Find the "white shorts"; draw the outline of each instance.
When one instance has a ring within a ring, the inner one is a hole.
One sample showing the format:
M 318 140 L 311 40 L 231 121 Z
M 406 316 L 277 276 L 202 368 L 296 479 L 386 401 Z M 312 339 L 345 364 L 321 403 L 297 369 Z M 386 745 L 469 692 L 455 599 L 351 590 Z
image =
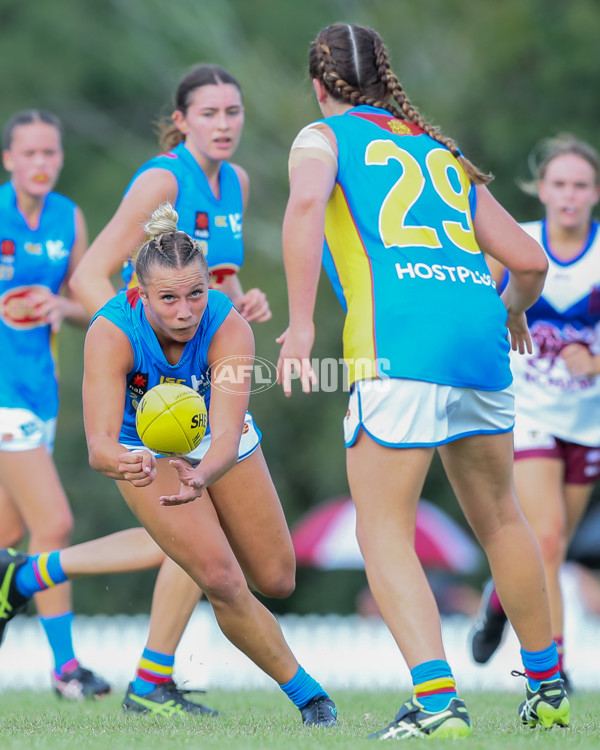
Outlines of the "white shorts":
M 515 451 L 519 451 L 551 449 L 555 448 L 556 442 L 555 437 L 549 433 L 535 420 L 523 415 L 518 414 L 515 421 L 514 434 L 514 445 Z
M 245 459 L 255 451 L 258 447 L 262 438 L 262 434 L 256 425 L 251 414 L 247 411 L 242 430 L 238 451 L 238 461 Z M 191 452 L 184 457 L 194 466 L 198 465 L 207 452 L 211 444 L 211 437 L 210 433 L 205 436 L 197 447 Z M 132 451 L 139 451 L 146 450 L 159 458 L 163 455 L 146 448 L 124 444 L 122 445 Z
M 26 409 L 2 407 L 0 411 L 0 450 L 16 452 L 34 449 L 44 445 L 50 454 L 53 449 L 56 427 L 56 418 L 45 421 L 36 416 L 32 411 Z
M 442 385 L 407 379 L 389 378 L 357 381 L 351 392 L 346 416 L 344 420 L 344 435 L 346 448 L 353 445 L 361 428 L 374 440 L 383 445 L 393 447 L 432 447 L 444 444 L 469 435 L 501 433 L 511 431 L 514 424 L 514 400 L 512 386 L 502 391 L 488 391 Z

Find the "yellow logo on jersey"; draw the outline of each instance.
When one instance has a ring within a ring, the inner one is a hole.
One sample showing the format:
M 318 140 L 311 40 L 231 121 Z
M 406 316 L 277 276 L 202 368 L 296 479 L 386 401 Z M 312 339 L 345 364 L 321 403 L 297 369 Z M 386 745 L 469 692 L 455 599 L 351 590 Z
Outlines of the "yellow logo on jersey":
M 400 120 L 394 118 L 387 123 L 392 133 L 400 135 L 406 135 L 411 134 L 411 130 L 405 123 Z

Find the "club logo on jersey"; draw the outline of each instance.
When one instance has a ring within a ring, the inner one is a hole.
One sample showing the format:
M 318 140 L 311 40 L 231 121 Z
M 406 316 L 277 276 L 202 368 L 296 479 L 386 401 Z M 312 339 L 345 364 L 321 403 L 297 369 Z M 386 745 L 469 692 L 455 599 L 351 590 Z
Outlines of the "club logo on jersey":
M 387 124 L 392 133 L 400 135 L 407 135 L 411 134 L 411 130 L 403 121 L 396 119 L 390 119 Z
M 425 132 L 414 123 L 385 115 L 375 114 L 360 112 L 352 112 L 351 115 L 371 122 L 377 125 L 381 128 L 397 135 L 421 135 Z
M 10 239 L 4 239 L 0 241 L 0 254 L 2 257 L 2 262 L 7 261 L 11 262 L 13 261 L 16 250 L 15 242 Z
M 209 239 L 209 217 L 207 212 L 201 211 L 196 211 L 195 216 L 195 220 L 194 237 L 197 239 Z
M 24 246 L 25 252 L 31 255 L 40 256 L 42 255 L 42 245 L 38 243 L 25 242 Z
M 49 291 L 46 287 L 35 285 L 16 287 L 9 290 L 0 297 L 0 316 L 6 325 L 14 329 L 20 330 L 31 329 L 48 324 L 45 318 L 41 317 L 36 306 L 31 300 L 31 294 L 40 291 L 45 294 Z
M 595 335 L 592 329 L 586 328 L 578 329 L 568 323 L 562 329 L 551 323 L 543 321 L 536 321 L 530 328 L 531 337 L 534 345 L 534 357 L 527 357 L 527 370 L 525 376 L 528 380 L 538 380 L 544 377 L 550 386 L 571 390 L 583 390 L 590 387 L 594 381 L 592 376 L 565 376 L 565 365 L 555 367 L 561 359 L 561 353 L 563 349 L 571 344 L 579 344 L 589 350 L 595 341 Z

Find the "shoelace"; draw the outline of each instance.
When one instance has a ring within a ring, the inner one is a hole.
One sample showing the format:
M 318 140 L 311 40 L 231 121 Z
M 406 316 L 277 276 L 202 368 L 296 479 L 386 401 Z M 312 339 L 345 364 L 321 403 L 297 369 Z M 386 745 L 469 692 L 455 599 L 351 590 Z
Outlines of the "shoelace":
M 313 704 L 316 710 L 315 717 L 315 721 L 325 721 L 330 719 L 335 716 L 331 705 L 326 701 L 329 700 L 325 697 L 320 697 L 315 700 Z
M 165 684 L 165 689 L 170 692 L 174 692 L 181 695 L 198 694 L 205 694 L 207 690 L 197 689 L 184 689 L 178 688 L 174 681 L 169 681 L 171 682 Z

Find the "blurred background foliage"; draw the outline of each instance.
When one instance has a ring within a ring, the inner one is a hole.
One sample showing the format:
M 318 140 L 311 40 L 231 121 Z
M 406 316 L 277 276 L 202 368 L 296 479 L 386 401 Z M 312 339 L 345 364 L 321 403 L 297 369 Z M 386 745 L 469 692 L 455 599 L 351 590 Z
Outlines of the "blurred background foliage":
M 473 161 L 496 176 L 491 191 L 521 221 L 541 217 L 540 205 L 517 189 L 516 179 L 528 177 L 527 157 L 539 139 L 567 129 L 599 148 L 600 99 L 597 95 L 600 56 L 594 53 L 600 33 L 600 17 L 597 0 L 504 0 L 495 3 L 478 0 L 302 0 L 53 0 L 0 0 L 0 68 L 2 72 L 1 122 L 22 108 L 45 108 L 59 115 L 65 126 L 66 164 L 57 190 L 73 198 L 85 212 L 92 239 L 112 215 L 135 169 L 158 151 L 155 121 L 171 112 L 174 88 L 185 71 L 199 61 L 221 63 L 239 79 L 244 92 L 247 124 L 235 159 L 251 174 L 251 199 L 244 223 L 246 259 L 241 276 L 244 287 L 259 286 L 268 293 L 274 316 L 270 323 L 255 326 L 258 355 L 276 361 L 278 348 L 274 340 L 287 323 L 287 304 L 280 248 L 280 230 L 287 194 L 287 150 L 300 127 L 319 116 L 306 70 L 308 46 L 320 29 L 333 22 L 361 23 L 379 30 L 388 46 L 394 68 L 409 96 L 430 122 L 440 124 Z M 341 391 L 284 397 L 278 387 L 254 396 L 250 406 L 264 433 L 263 447 L 290 524 L 315 503 L 347 492 L 341 425 L 347 396 Z M 76 515 L 75 542 L 126 528 L 135 522 L 112 482 L 88 469 L 80 397 L 83 332 L 65 327 L 60 337 L 61 407 L 55 457 Z M 300 569 L 297 592 L 285 602 L 270 603 L 278 611 L 353 611 L 354 597 L 364 583 L 363 573 L 324 573 Z M 155 573 L 79 581 L 74 587 L 77 612 L 147 612 Z M 318 302 L 316 356 L 340 357 L 342 313 L 327 283 L 322 283 Z M 457 504 L 436 460 L 422 493 L 459 519 Z

